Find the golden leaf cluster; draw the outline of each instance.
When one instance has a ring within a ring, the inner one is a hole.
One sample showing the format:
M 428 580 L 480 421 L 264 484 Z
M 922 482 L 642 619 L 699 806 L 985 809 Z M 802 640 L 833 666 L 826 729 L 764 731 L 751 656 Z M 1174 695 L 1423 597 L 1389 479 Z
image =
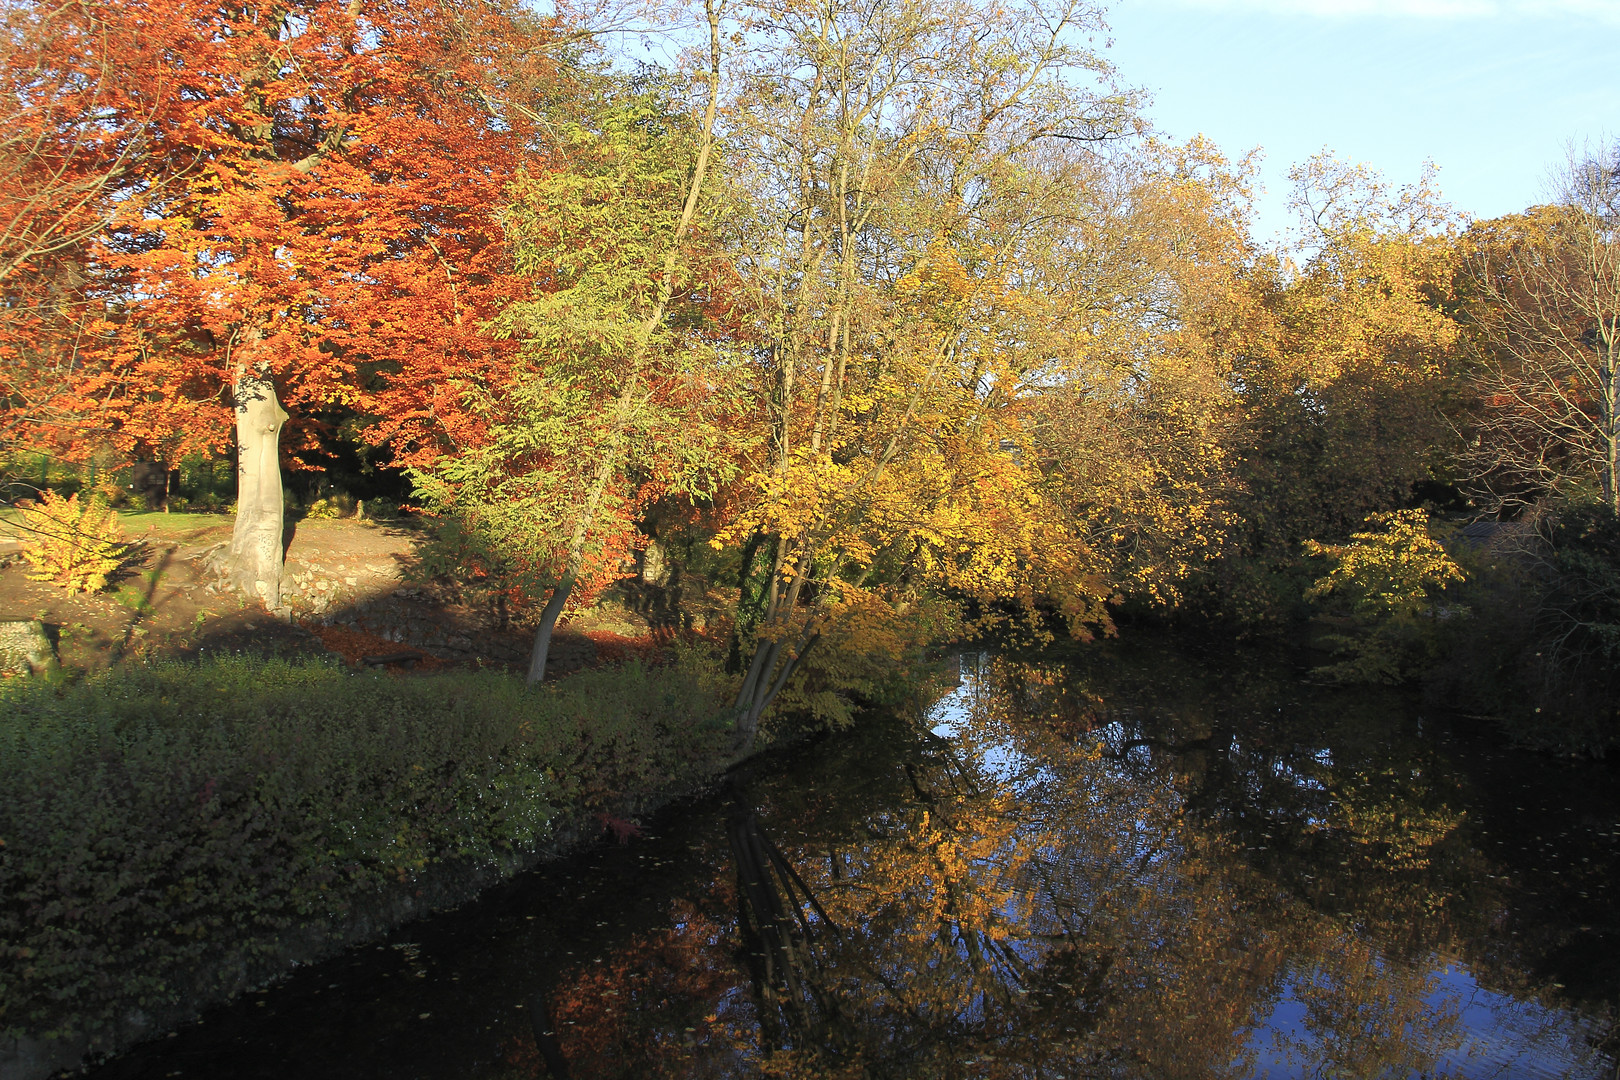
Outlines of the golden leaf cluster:
M 1306 599 L 1321 599 L 1333 593 L 1348 597 L 1358 614 L 1387 615 L 1410 611 L 1430 602 L 1445 586 L 1465 581 L 1466 575 L 1441 544 L 1428 534 L 1428 514 L 1420 509 L 1369 515 L 1366 530 L 1352 535 L 1348 544 L 1335 545 L 1306 541 L 1307 554 L 1334 559 L 1336 566 L 1307 590 Z
M 26 574 L 31 580 L 52 582 L 73 591 L 96 592 L 106 588 L 111 575 L 117 572 L 129 553 L 116 512 L 98 495 L 81 502 L 77 492 L 65 498 L 47 489 L 39 501 L 20 503 L 18 525 L 26 534 L 21 553 L 33 569 Z

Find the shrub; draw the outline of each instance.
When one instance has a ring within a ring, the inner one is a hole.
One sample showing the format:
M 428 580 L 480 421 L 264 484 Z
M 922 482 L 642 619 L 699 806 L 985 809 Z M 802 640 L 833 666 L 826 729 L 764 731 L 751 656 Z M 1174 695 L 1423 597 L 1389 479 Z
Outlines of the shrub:
M 1465 581 L 1465 573 L 1428 531 L 1428 514 L 1421 509 L 1372 514 L 1366 518 L 1367 531 L 1354 533 L 1346 545 L 1329 545 L 1307 540 L 1305 554 L 1332 559 L 1334 567 L 1305 591 L 1309 602 L 1337 601 L 1357 632 L 1333 636 L 1329 641 L 1345 659 L 1317 670 L 1330 679 L 1345 682 L 1398 682 L 1418 672 L 1420 654 L 1430 661 L 1435 645 L 1431 628 L 1433 617 L 1441 613 L 1435 605 L 1445 588 Z M 1454 607 L 1443 612 L 1449 616 L 1465 613 Z
M 313 500 L 303 512 L 304 519 L 323 520 L 330 520 L 354 516 L 356 509 L 356 499 L 342 491 L 323 495 Z
M 177 495 L 182 497 L 187 508 L 193 511 L 218 512 L 233 501 L 237 479 L 232 461 L 205 453 L 182 457 L 176 467 L 179 473 L 178 490 L 170 493 L 170 508 L 175 509 Z
M 341 920 L 364 898 L 446 859 L 464 859 L 508 869 L 548 838 L 561 815 L 607 812 L 625 793 L 669 789 L 701 777 L 716 762 L 726 734 L 709 720 L 720 712 L 702 668 L 679 664 L 650 673 L 636 665 L 586 672 L 532 693 L 508 676 L 473 672 L 418 679 L 349 673 L 334 664 L 219 658 L 204 662 L 131 665 L 65 688 L 16 679 L 0 690 L 0 1033 L 93 1030 L 130 1009 L 214 998 L 231 987 L 231 975 L 274 955 L 279 934 Z
M 38 502 L 20 502 L 18 526 L 29 535 L 22 548 L 23 557 L 35 568 L 26 575 L 34 581 L 51 581 L 74 591 L 94 592 L 102 590 L 130 553 L 130 546 L 124 542 L 117 514 L 98 494 L 81 503 L 77 493 L 64 498 L 47 489 Z

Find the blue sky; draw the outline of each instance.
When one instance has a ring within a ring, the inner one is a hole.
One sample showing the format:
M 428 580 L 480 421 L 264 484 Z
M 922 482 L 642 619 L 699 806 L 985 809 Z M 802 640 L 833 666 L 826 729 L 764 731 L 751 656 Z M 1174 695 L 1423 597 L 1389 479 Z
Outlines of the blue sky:
M 1439 186 L 1455 207 L 1477 217 L 1492 217 L 1544 200 L 1549 169 L 1563 159 L 1567 140 L 1620 138 L 1620 0 L 1117 0 L 1109 6 L 1113 46 L 1108 52 L 1124 81 L 1153 93 L 1149 115 L 1158 128 L 1180 140 L 1202 132 L 1235 157 L 1257 145 L 1266 151 L 1262 174 L 1268 192 L 1261 202 L 1257 231 L 1262 237 L 1293 224 L 1286 204 L 1288 167 L 1324 149 L 1377 167 L 1398 184 L 1416 180 L 1426 157 L 1440 166 Z

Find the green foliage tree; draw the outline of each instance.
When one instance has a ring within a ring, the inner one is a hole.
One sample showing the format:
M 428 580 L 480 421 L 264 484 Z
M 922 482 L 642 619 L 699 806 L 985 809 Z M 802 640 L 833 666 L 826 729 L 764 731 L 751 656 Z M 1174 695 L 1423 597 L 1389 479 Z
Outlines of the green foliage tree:
M 488 426 L 485 438 L 415 475 L 425 505 L 452 518 L 465 555 L 507 574 L 529 596 L 544 596 L 528 671 L 530 684 L 542 681 L 553 627 L 580 585 L 588 599 L 619 575 L 624 556 L 636 542 L 635 521 L 649 498 L 668 492 L 704 497 L 724 475 L 726 430 L 721 424 L 733 392 L 722 354 L 704 334 L 719 269 L 706 261 L 701 228 L 712 172 L 721 68 L 720 6 L 709 1 L 706 98 L 696 118 L 682 114 L 666 88 L 605 92 L 593 117 L 568 123 L 559 134 L 563 168 L 516 177 L 503 220 L 528 291 L 489 323 L 492 334 L 518 342 L 523 356 L 517 376 L 497 387 L 469 384 L 464 391 Z

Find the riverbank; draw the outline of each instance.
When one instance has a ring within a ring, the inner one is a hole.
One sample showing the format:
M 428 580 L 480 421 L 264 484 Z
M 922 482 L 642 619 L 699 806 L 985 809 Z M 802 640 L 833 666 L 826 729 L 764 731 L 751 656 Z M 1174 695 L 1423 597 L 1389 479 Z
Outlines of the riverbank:
M 16 679 L 0 687 L 0 709 L 9 719 L 0 734 L 0 993 L 0 1078 L 27 1080 L 139 1042 L 246 990 L 427 913 L 463 903 L 497 881 L 610 830 L 630 832 L 637 816 L 705 783 L 726 761 L 718 685 L 698 655 L 678 653 L 672 665 L 652 670 L 635 663 L 581 673 L 531 693 L 509 676 L 469 671 L 414 678 L 347 671 L 336 663 L 217 657 L 194 663 L 126 665 L 66 687 Z

